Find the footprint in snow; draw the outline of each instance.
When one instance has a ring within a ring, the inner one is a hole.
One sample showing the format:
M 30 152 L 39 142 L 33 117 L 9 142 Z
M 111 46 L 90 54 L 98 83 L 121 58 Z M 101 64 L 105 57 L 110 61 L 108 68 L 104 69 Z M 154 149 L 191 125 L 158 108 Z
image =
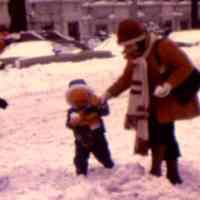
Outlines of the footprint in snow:
M 0 192 L 1 192 L 7 189 L 9 184 L 9 177 L 7 176 L 2 176 L 4 177 L 0 177 Z

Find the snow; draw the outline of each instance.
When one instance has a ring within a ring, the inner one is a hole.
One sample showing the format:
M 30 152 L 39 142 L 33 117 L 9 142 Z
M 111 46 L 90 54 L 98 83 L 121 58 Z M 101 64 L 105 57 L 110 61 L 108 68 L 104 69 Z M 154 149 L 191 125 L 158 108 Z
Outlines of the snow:
M 117 44 L 117 39 L 115 34 L 111 34 L 108 39 L 107 39 L 95 48 L 95 50 L 109 50 L 111 51 L 113 55 L 120 56 L 122 53 L 122 47 L 118 45 Z
M 45 41 L 27 41 L 29 42 L 14 43 L 9 46 L 1 55 L 1 58 L 8 57 L 12 57 L 10 56 L 17 57 L 25 57 L 25 55 L 28 57 L 35 57 L 40 56 L 53 55 L 52 46 L 53 45 L 49 42 Z
M 198 45 L 196 45 L 189 48 L 188 47 L 184 47 L 182 48 L 185 53 L 190 57 L 193 64 L 200 70 L 200 61 L 199 56 L 200 48 L 200 44 Z
M 169 35 L 170 39 L 171 39 L 177 42 L 183 42 L 189 44 L 191 44 L 200 43 L 200 31 L 198 30 L 187 30 L 185 31 L 178 31 L 174 32 Z
M 169 36 L 170 39 L 178 43 L 187 44 L 185 45 L 190 45 L 192 46 L 184 47 L 186 46 L 181 47 L 186 54 L 190 57 L 192 62 L 196 67 L 200 69 L 200 61 L 199 57 L 200 47 L 200 31 L 198 30 L 187 30 L 185 31 L 180 31 L 172 32 Z
M 119 98 L 110 101 L 111 113 L 105 120 L 107 131 L 107 136 L 112 153 L 116 166 L 111 170 L 103 168 L 92 156 L 90 159 L 89 176 L 87 178 L 81 177 L 77 177 L 74 172 L 73 160 L 74 152 L 73 136 L 71 131 L 65 128 L 65 122 L 67 105 L 65 101 L 65 93 L 69 80 L 77 78 L 84 78 L 88 83 L 98 94 L 102 94 L 107 87 L 121 74 L 125 62 L 120 54 L 108 59 L 94 59 L 76 63 L 71 62 L 59 63 L 54 63 L 46 65 L 35 65 L 29 68 L 23 69 L 9 69 L 0 72 L 0 89 L 1 97 L 8 99 L 10 105 L 7 110 L 0 110 L 1 127 L 0 138 L 0 195 L 2 200 L 114 200 L 130 200 L 134 199 L 141 200 L 194 200 L 199 199 L 200 192 L 200 163 L 199 159 L 200 151 L 199 145 L 200 137 L 199 132 L 200 130 L 199 117 L 188 121 L 181 121 L 177 122 L 177 136 L 183 155 L 180 160 L 180 170 L 184 180 L 183 185 L 172 186 L 165 177 L 157 178 L 149 175 L 150 157 L 141 157 L 133 154 L 134 132 L 124 130 L 123 126 L 124 114 L 126 110 L 127 100 L 127 93 L 122 94 Z M 114 43 L 110 40 L 109 45 L 101 46 L 102 49 L 111 50 L 115 53 L 117 49 Z M 165 175 L 165 165 L 163 165 L 163 170 Z M 26 48 L 22 50 L 26 53 Z
M 17 43 L 14 43 L 8 46 L 0 56 L 0 58 L 17 57 L 33 57 L 48 56 L 55 55 L 56 52 L 61 53 L 77 53 L 81 51 L 81 49 L 73 46 L 72 44 L 67 46 L 61 46 L 60 44 L 49 41 L 44 41 L 40 40 L 42 41 L 29 41 Z

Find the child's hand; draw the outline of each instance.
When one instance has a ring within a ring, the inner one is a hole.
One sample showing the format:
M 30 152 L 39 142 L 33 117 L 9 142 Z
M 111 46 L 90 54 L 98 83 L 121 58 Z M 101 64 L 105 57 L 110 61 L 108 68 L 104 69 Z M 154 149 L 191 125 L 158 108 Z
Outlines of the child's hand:
M 73 113 L 72 112 L 71 117 L 69 122 L 71 126 L 76 126 L 80 123 L 81 119 L 80 114 L 78 113 Z
M 91 105 L 94 106 L 100 106 L 101 104 L 101 99 L 97 96 L 93 95 L 91 98 Z
M 108 92 L 104 93 L 101 97 L 99 97 L 101 104 L 103 104 L 108 101 L 108 100 L 112 98 L 112 95 Z
M 84 120 L 89 121 L 91 121 L 95 119 L 98 119 L 99 117 L 97 113 L 90 113 L 92 114 L 88 114 L 82 117 L 84 117 Z
M 99 115 L 97 113 L 93 113 L 87 114 L 82 113 L 81 118 L 82 119 L 80 123 L 84 125 L 88 125 L 91 126 L 91 125 L 99 123 L 100 121 Z

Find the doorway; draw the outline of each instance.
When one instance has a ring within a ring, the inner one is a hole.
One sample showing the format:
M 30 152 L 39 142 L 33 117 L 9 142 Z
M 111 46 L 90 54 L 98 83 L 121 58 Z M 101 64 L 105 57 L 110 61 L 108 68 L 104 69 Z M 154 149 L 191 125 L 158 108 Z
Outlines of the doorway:
M 78 21 L 71 21 L 73 22 L 69 22 L 68 25 L 68 34 L 71 38 L 72 37 L 77 40 L 80 40 L 80 34 L 79 25 Z

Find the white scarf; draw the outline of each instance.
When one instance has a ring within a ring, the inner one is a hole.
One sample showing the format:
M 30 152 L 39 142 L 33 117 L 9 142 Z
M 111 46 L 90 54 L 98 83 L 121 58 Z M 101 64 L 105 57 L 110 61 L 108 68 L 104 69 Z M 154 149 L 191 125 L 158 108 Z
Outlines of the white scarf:
M 139 138 L 145 141 L 149 140 L 148 126 L 149 106 L 149 95 L 148 74 L 148 68 L 146 59 L 149 54 L 150 53 L 154 43 L 157 39 L 156 35 L 152 34 L 150 36 L 150 42 L 148 47 L 142 56 L 134 60 L 133 61 L 134 68 L 132 76 L 132 86 L 131 84 L 129 99 L 127 112 L 126 127 L 128 129 L 132 128 L 136 130 L 136 138 Z

